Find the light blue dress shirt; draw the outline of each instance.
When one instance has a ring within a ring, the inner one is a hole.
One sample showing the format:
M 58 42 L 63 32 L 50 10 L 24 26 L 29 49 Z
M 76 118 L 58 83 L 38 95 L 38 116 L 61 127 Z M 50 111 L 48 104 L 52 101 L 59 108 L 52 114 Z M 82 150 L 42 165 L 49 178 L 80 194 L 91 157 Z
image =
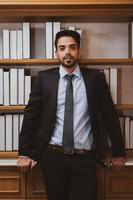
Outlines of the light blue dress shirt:
M 81 71 L 80 70 L 79 66 L 77 66 L 73 72 L 74 76 L 72 80 L 73 88 L 74 112 L 74 148 L 77 149 L 92 149 L 93 141 L 93 137 L 91 129 L 89 113 L 88 112 L 88 103 L 87 99 L 86 90 Z M 58 88 L 57 110 L 56 115 L 56 122 L 54 130 L 50 143 L 53 144 L 57 145 L 62 146 L 63 130 L 64 117 L 65 99 L 67 80 L 66 78 L 67 72 L 63 67 L 61 64 L 60 67 L 59 72 L 60 76 Z

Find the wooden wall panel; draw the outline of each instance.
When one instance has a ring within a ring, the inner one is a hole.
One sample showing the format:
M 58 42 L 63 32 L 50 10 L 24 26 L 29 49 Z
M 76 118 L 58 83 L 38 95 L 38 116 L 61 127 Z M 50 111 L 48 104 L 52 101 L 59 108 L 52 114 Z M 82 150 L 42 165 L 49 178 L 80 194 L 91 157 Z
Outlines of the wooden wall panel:
M 26 185 L 27 189 L 27 196 L 28 200 L 32 199 L 33 198 L 37 199 L 36 198 L 38 199 L 36 200 L 40 199 L 44 199 L 43 200 L 47 199 L 46 194 L 45 186 L 44 183 L 40 169 L 37 167 L 36 166 L 33 170 L 28 173 L 27 177 L 27 181 Z
M 10 197 L 10 198 L 14 197 L 16 198 L 17 196 L 17 199 L 21 198 L 25 198 L 25 179 L 24 175 L 23 175 L 18 171 L 16 167 L 9 167 L 11 168 L 7 167 L 0 167 L 0 199 L 5 199 L 6 197 Z
M 130 198 L 132 199 L 133 197 L 133 167 L 126 167 L 126 168 L 119 172 L 115 172 L 114 170 L 107 170 L 106 173 L 106 177 L 105 179 L 106 185 L 105 193 L 106 199 L 114 198 L 112 199 L 114 200 L 118 198 L 123 200 L 125 198 L 126 200 Z
M 97 200 L 103 200 L 104 198 L 104 194 L 105 190 L 104 192 L 105 185 L 103 184 L 105 184 L 105 180 L 103 179 L 105 179 L 104 175 L 105 177 L 104 172 L 104 168 L 100 167 L 97 167 L 97 180 L 98 184 L 97 191 Z

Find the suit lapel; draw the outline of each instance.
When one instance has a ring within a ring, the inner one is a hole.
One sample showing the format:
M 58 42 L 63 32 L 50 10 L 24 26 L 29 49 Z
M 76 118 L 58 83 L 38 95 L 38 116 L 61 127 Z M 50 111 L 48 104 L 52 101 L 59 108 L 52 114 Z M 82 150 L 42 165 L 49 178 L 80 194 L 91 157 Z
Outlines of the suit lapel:
M 51 90 L 52 88 L 52 103 L 54 105 L 52 105 L 55 113 L 57 109 L 57 104 L 58 90 L 59 76 L 59 69 L 55 69 L 55 72 L 54 70 L 52 74 L 51 72 L 51 79 L 49 80 L 51 80 L 49 84 L 51 84 L 51 88 L 52 86 Z
M 81 67 L 81 70 L 84 81 L 86 89 L 88 104 L 89 114 L 91 114 L 92 102 L 93 102 L 92 99 L 92 88 L 93 90 L 92 85 L 91 74 L 89 69 L 84 69 L 86 68 L 82 69 Z

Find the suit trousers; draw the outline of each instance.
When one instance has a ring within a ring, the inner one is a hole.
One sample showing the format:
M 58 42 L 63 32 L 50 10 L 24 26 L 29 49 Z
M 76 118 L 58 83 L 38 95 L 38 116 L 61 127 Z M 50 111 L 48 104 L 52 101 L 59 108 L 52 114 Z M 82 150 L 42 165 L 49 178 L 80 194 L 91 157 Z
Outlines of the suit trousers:
M 83 154 L 85 155 L 77 154 L 68 155 L 58 151 L 50 149 L 46 149 L 42 157 L 41 162 L 41 167 L 45 182 L 48 200 L 96 200 L 97 183 L 96 178 L 96 166 L 95 155 L 91 155 Z

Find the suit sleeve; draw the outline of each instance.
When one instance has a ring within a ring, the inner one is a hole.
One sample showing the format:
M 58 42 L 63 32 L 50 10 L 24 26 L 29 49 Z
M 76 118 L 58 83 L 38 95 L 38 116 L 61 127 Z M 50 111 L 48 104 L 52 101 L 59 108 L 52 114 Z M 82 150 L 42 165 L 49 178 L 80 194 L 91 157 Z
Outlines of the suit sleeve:
M 106 127 L 108 131 L 111 142 L 112 149 L 112 153 L 114 157 L 120 157 L 125 155 L 124 144 L 121 131 L 118 115 L 112 100 L 109 88 L 107 82 L 106 82 L 104 73 L 99 73 L 98 77 L 99 83 L 98 82 L 99 92 L 99 104 L 102 117 L 104 121 Z
M 30 96 L 29 102 L 24 111 L 24 119 L 22 124 L 22 128 L 20 133 L 19 136 L 19 155 L 28 156 L 30 157 L 30 153 L 32 146 L 32 140 L 34 137 L 34 131 L 35 125 L 41 115 L 42 96 L 41 81 L 41 73 L 39 73 L 37 77 L 31 93 Z

